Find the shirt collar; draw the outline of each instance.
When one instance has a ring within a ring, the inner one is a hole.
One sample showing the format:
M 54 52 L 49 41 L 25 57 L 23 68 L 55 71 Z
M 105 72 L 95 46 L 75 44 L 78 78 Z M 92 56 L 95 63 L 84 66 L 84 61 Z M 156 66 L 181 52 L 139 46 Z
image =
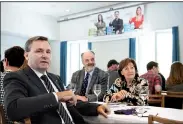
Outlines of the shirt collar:
M 95 66 L 93 70 L 89 72 L 86 72 L 85 70 L 85 77 L 86 75 L 88 73 L 89 73 L 89 74 L 91 77 L 95 69 Z
M 31 68 L 36 74 L 40 79 L 42 75 L 46 75 L 47 76 L 46 70 L 44 73 L 40 73 L 40 72 L 32 68 Z

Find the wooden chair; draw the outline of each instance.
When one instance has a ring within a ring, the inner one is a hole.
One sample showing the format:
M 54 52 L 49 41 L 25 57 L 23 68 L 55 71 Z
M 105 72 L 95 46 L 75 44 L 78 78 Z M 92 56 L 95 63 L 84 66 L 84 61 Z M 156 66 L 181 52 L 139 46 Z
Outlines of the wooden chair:
M 2 105 L 0 105 L 0 124 L 6 124 L 5 115 L 4 110 Z M 26 118 L 25 120 L 24 118 L 24 124 L 31 124 L 31 122 L 30 118 Z M 14 122 L 14 124 L 21 124 L 18 122 Z
M 155 95 L 149 95 L 148 98 L 149 96 L 148 103 L 148 104 L 153 105 L 153 104 L 157 104 L 162 107 L 164 107 L 164 101 L 162 100 L 164 100 L 162 95 L 158 94 L 160 95 L 153 94 Z
M 5 117 L 4 110 L 2 105 L 0 105 L 0 124 L 6 124 Z
M 148 118 L 148 124 L 153 124 L 154 121 L 165 124 L 183 124 L 183 121 L 172 120 L 170 119 L 160 117 L 152 115 L 149 115 Z
M 182 99 L 182 110 L 183 108 L 183 92 L 176 92 L 166 91 L 168 92 L 163 92 L 166 94 L 162 95 L 163 99 L 163 104 L 162 102 L 163 106 L 165 106 L 166 98 L 173 98 Z

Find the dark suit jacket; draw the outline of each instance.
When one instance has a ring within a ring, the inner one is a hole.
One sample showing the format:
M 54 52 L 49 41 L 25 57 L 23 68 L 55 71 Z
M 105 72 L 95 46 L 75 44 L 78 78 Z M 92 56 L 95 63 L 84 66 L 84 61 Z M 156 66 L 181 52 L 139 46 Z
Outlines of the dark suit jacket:
M 107 88 L 107 73 L 100 69 L 96 67 L 95 66 L 94 72 L 93 72 L 91 80 L 89 84 L 88 89 L 86 92 L 86 97 L 87 97 L 89 101 L 96 101 L 97 98 L 93 91 L 93 88 L 94 84 L 101 84 L 101 92 L 99 96 L 98 95 L 98 100 L 101 101 L 103 101 L 103 97 L 106 92 Z M 75 94 L 80 95 L 81 90 L 83 82 L 85 75 L 85 70 L 83 69 L 78 71 L 77 71 L 74 73 L 73 73 L 71 81 L 72 83 L 76 83 L 76 90 Z
M 60 118 L 57 112 L 56 112 L 58 108 L 58 103 L 53 93 L 47 93 L 47 92 L 40 79 L 39 78 L 30 67 L 28 67 L 24 69 L 17 72 L 13 72 L 6 75 L 4 79 L 5 99 L 5 108 L 7 112 L 9 118 L 14 121 L 20 121 L 26 118 L 30 117 L 31 119 L 32 124 L 58 124 L 62 123 Z M 80 102 L 74 107 L 75 106 L 69 106 L 67 103 L 67 107 L 75 123 L 84 123 L 84 119 L 82 118 L 81 114 L 86 115 L 97 115 L 97 113 L 96 109 L 98 105 L 96 104 L 92 104 Z M 61 82 L 60 77 L 50 73 L 47 73 L 49 78 L 50 78 L 60 92 L 64 90 L 63 84 Z
M 109 77 L 109 89 L 118 77 L 119 79 L 119 75 L 117 71 L 107 71 L 107 72 L 109 76 L 108 79 Z
M 118 29 L 120 34 L 121 34 L 123 29 L 123 20 L 119 18 L 117 19 L 119 20 L 114 19 L 112 23 L 109 23 L 109 26 L 113 26 L 114 28 L 115 34 Z

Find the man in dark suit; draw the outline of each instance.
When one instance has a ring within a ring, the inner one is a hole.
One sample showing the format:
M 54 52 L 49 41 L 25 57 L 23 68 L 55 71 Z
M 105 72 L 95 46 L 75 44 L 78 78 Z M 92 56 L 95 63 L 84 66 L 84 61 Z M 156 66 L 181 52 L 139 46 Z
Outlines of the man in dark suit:
M 108 84 L 107 91 L 115 81 L 118 77 L 119 79 L 119 75 L 117 71 L 118 69 L 118 67 L 119 63 L 115 60 L 113 59 L 109 61 L 107 65 L 108 71 L 107 72 L 109 77 L 108 78 Z
M 114 30 L 116 34 L 122 34 L 123 26 L 123 20 L 119 18 L 119 11 L 115 11 L 114 16 L 115 14 L 115 18 L 111 23 L 110 21 L 109 26 L 113 26 Z
M 92 51 L 87 51 L 81 54 L 82 62 L 84 66 L 85 67 L 81 70 L 76 71 L 72 76 L 71 82 L 76 84 L 76 91 L 75 93 L 77 97 L 77 100 L 86 101 L 95 101 L 97 100 L 97 96 L 94 93 L 93 89 L 95 84 L 100 84 L 101 86 L 101 92 L 98 97 L 99 102 L 100 101 L 103 101 L 103 97 L 106 92 L 107 88 L 107 73 L 97 67 L 95 67 L 95 53 Z
M 32 124 L 58 124 L 63 123 L 68 124 L 79 123 L 85 123 L 81 115 L 90 115 L 95 116 L 101 114 L 107 117 L 106 110 L 108 109 L 104 105 L 100 105 L 80 102 L 77 103 L 76 97 L 72 91 L 64 91 L 64 88 L 59 76 L 47 72 L 48 67 L 49 68 L 51 60 L 51 48 L 46 37 L 40 36 L 30 38 L 25 45 L 25 56 L 28 61 L 28 66 L 24 69 L 17 72 L 13 72 L 6 75 L 4 79 L 5 99 L 5 107 L 8 117 L 13 121 L 22 121 L 26 118 L 30 118 Z

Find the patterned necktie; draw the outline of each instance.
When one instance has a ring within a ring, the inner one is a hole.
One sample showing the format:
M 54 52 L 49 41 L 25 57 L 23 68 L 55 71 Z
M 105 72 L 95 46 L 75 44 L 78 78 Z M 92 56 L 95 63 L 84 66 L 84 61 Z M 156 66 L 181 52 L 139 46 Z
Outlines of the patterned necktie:
M 69 116 L 62 103 L 60 103 L 59 106 L 59 113 L 61 116 L 65 124 L 73 124 Z M 53 92 L 54 92 L 54 90 L 51 84 L 46 75 L 42 75 L 41 78 L 44 82 L 47 88 L 50 93 Z
M 83 82 L 81 90 L 81 96 L 85 96 L 86 90 L 88 85 L 89 73 L 87 73 Z

